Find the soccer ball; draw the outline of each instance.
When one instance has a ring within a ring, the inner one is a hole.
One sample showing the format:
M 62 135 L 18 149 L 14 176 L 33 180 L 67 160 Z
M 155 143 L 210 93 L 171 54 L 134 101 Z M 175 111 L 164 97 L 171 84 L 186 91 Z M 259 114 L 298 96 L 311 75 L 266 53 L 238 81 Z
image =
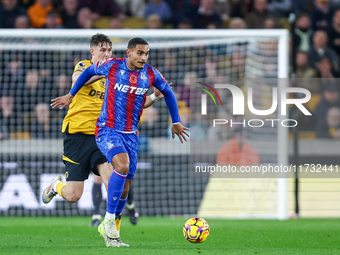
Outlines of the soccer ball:
M 208 237 L 210 232 L 210 228 L 208 224 L 205 220 L 201 218 L 196 217 L 190 219 L 186 221 L 183 227 L 183 234 L 184 236 L 189 242 L 198 243 L 204 242 Z

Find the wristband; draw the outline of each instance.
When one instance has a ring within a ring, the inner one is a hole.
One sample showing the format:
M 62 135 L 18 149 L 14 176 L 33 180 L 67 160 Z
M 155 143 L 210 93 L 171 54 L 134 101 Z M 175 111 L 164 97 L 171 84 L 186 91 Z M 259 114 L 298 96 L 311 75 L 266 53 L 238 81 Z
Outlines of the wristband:
M 152 95 L 151 93 L 151 99 L 154 103 L 155 102 L 159 100 L 155 95 L 154 92 Z

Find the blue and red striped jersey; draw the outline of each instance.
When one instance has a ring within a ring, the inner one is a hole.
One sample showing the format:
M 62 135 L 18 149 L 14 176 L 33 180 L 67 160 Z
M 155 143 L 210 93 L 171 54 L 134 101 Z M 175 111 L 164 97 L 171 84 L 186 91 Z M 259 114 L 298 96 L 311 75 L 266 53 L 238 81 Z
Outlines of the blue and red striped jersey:
M 153 85 L 161 91 L 168 85 L 167 82 L 157 69 L 148 64 L 145 65 L 143 69 L 135 71 L 129 69 L 126 62 L 126 58 L 109 58 L 97 63 L 95 66 L 95 72 L 99 75 L 103 75 L 107 76 L 106 83 L 105 95 L 100 116 L 97 121 L 97 126 L 107 126 L 113 128 L 118 131 L 130 132 L 137 131 L 140 117 L 142 113 L 148 89 Z

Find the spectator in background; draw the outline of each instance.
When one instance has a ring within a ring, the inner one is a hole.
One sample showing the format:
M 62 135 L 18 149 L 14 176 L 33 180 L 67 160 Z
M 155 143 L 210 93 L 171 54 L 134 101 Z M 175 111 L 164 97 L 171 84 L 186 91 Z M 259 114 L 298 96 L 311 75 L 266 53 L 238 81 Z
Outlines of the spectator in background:
M 312 43 L 313 31 L 311 28 L 311 23 L 310 16 L 306 13 L 301 13 L 296 22 L 296 27 L 294 31 L 294 36 L 296 37 L 296 41 L 294 47 L 295 48 L 299 51 L 308 52 L 311 48 Z
M 47 15 L 53 8 L 52 4 L 52 0 L 36 0 L 35 4 L 29 7 L 27 11 L 28 16 L 30 20 L 30 22 L 33 28 L 41 28 L 46 25 L 46 19 Z M 58 22 L 58 24 L 62 24 L 62 21 L 59 17 Z
M 110 19 L 110 24 L 109 22 L 110 29 L 122 29 L 123 27 L 121 19 L 113 17 L 113 18 Z
M 20 102 L 21 106 L 21 110 L 24 112 L 29 113 L 33 111 L 36 104 L 44 102 L 44 103 L 48 103 L 51 99 L 50 98 L 49 93 L 45 93 L 44 89 L 42 87 L 43 84 L 40 83 L 38 70 L 34 69 L 27 71 L 25 79 L 25 86 L 23 92 L 23 96 L 22 94 Z
M 18 92 L 15 90 L 22 88 L 23 82 L 24 84 L 24 79 L 25 69 L 23 64 L 22 61 L 13 59 L 14 60 L 10 60 L 10 61 L 5 68 L 4 73 L 2 77 L 1 86 L 2 84 L 1 92 L 5 91 L 9 91 L 11 94 L 9 95 L 14 95 L 14 93 Z
M 242 135 L 242 128 L 232 130 L 234 134 L 232 139 L 227 142 L 226 144 L 222 145 L 218 153 L 216 161 L 217 164 L 224 165 L 247 166 L 260 164 L 260 160 L 259 155 L 256 149 L 250 145 Z
M 25 15 L 21 15 L 16 18 L 14 28 L 19 29 L 24 29 L 29 28 L 29 21 L 27 16 Z
M 79 28 L 79 25 L 77 20 L 78 12 L 78 4 L 77 0 L 64 0 L 63 3 L 63 5 L 60 14 L 64 28 L 74 29 Z
M 329 27 L 328 30 L 329 43 L 328 44 L 331 48 L 335 50 L 338 55 L 340 55 L 340 10 L 337 10 L 334 15 L 333 19 L 332 26 Z
M 317 77 L 317 73 L 315 69 L 311 68 L 308 63 L 308 56 L 307 52 L 299 51 L 296 55 L 296 63 L 297 67 L 296 76 L 298 78 L 315 78 Z M 315 92 L 313 93 L 318 93 L 319 91 Z
M 229 24 L 229 28 L 232 29 L 244 29 L 246 28 L 246 24 L 244 20 L 242 18 L 236 17 L 237 18 L 232 18 Z
M 168 4 L 163 0 L 150 0 L 145 9 L 145 19 L 148 19 L 151 15 L 156 14 L 160 17 L 163 23 L 166 23 L 170 21 L 171 17 L 171 10 Z
M 53 87 L 51 95 L 48 97 L 53 98 L 54 98 L 67 94 L 67 92 L 70 88 L 70 83 L 67 76 L 65 74 L 61 74 L 55 78 L 55 84 Z
M 336 10 L 340 9 L 340 0 L 330 0 L 330 4 L 331 8 L 334 8 L 332 9 Z
M 1 107 L 0 116 L 0 140 L 5 139 L 9 139 L 10 137 L 10 132 L 16 130 L 16 125 L 17 121 L 15 117 L 14 110 L 14 98 L 10 96 L 2 96 L 0 99 L 0 109 Z
M 338 71 L 337 72 L 333 66 L 332 68 L 332 64 L 330 61 L 327 57 L 323 57 L 317 64 L 317 68 L 319 72 L 319 78 L 326 78 L 332 81 L 334 81 L 334 78 L 336 78 L 340 77 L 340 75 Z
M 163 27 L 162 21 L 159 15 L 155 14 L 151 15 L 150 15 L 147 20 L 147 27 L 145 28 L 152 29 L 159 29 Z
M 193 72 L 189 72 L 185 73 L 183 81 L 183 85 L 177 86 L 176 89 L 177 94 L 180 95 L 180 100 L 186 102 L 187 107 L 191 107 L 190 102 L 190 86 L 191 84 L 195 85 L 197 81 L 197 73 L 192 71 Z M 193 98 L 192 98 L 193 100 L 195 99 Z M 198 105 L 198 102 L 197 103 Z
M 253 2 L 252 0 L 232 0 L 229 2 L 230 8 L 230 17 L 239 17 L 244 19 L 249 13 L 252 10 Z
M 269 18 L 270 15 L 268 11 L 267 10 L 267 0 L 254 0 L 254 10 L 248 14 L 245 18 L 246 23 L 248 28 L 264 28 L 264 23 L 267 18 Z
M 35 3 L 35 0 L 18 0 L 18 4 L 26 9 Z
M 46 23 L 43 27 L 43 28 L 52 29 L 62 28 L 62 27 L 59 23 L 58 25 L 59 18 L 60 20 L 58 12 L 56 10 L 52 10 L 47 14 L 46 19 Z
M 120 8 L 123 14 L 128 15 L 126 16 L 131 16 L 140 18 L 144 18 L 145 10 L 146 5 L 144 1 L 140 0 L 116 0 L 116 1 Z
M 179 23 L 177 27 L 179 29 L 192 29 L 192 23 L 190 19 L 188 18 L 183 18 Z
M 198 28 L 202 29 L 203 28 L 207 28 L 209 24 L 216 24 L 217 27 L 220 27 L 221 21 L 221 19 L 217 12 L 216 12 L 214 8 L 215 0 L 200 0 L 200 5 L 196 8 L 194 8 L 191 12 L 188 17 L 193 21 L 194 27 L 194 28 Z
M 332 8 L 330 8 L 329 0 L 315 0 L 315 8 L 311 13 L 312 28 L 314 31 L 319 30 L 326 30 L 332 23 L 332 19 L 334 12 Z
M 319 30 L 320 31 L 316 31 L 313 37 L 313 46 L 310 50 L 308 55 L 309 59 L 309 64 L 312 68 L 316 68 L 316 63 L 320 61 L 322 58 L 327 57 L 331 62 L 335 70 L 339 70 L 339 58 L 334 50 L 327 46 L 328 41 L 328 37 L 325 31 Z
M 316 123 L 316 129 L 317 137 L 319 138 L 323 138 L 328 133 L 328 129 L 329 129 L 326 117 L 330 108 L 335 107 L 340 107 L 339 92 L 339 91 L 336 85 L 332 83 L 328 83 L 325 87 L 322 94 L 322 98 L 317 106 L 315 111 Z
M 297 0 L 299 1 L 293 0 L 292 3 L 293 4 L 292 9 L 293 13 L 295 13 L 295 15 L 299 16 L 300 14 L 309 12 L 309 9 L 308 9 L 310 1 L 308 0 Z
M 93 13 L 92 18 L 95 22 L 97 20 L 102 16 L 108 16 L 112 17 L 113 16 L 118 18 L 125 19 L 125 16 L 121 11 L 118 4 L 113 0 L 78 0 L 78 8 L 81 9 L 85 7 L 89 8 L 92 12 Z
M 228 20 L 228 19 L 230 15 L 230 1 L 224 0 L 215 0 L 214 7 L 214 9 L 221 18 L 223 20 Z
M 272 16 L 277 18 L 288 17 L 289 14 L 293 7 L 292 0 L 271 0 L 267 5 L 267 9 Z
M 273 29 L 278 28 L 277 25 L 277 24 L 274 18 L 270 17 L 266 19 L 264 23 L 264 29 Z
M 206 28 L 209 29 L 217 29 L 219 27 L 217 23 L 209 23 Z
M 332 107 L 328 110 L 326 118 L 327 126 L 328 129 L 326 130 L 319 130 L 318 137 L 321 138 L 330 138 L 339 139 L 340 137 L 340 108 L 338 107 Z M 324 132 L 319 132 L 322 131 Z
M 309 66 L 308 61 L 308 55 L 306 52 L 300 51 L 296 53 L 296 63 L 297 67 L 296 74 L 296 78 L 299 78 L 299 87 L 305 88 L 311 92 L 312 94 L 319 93 L 320 93 L 320 86 L 319 82 L 316 81 L 318 80 L 313 80 L 313 82 L 309 79 L 313 78 L 317 78 L 317 71 Z
M 230 138 L 230 125 L 216 125 L 215 128 L 212 124 L 211 126 L 209 126 L 206 136 L 209 141 L 222 141 L 229 140 Z M 217 112 L 216 118 L 219 119 L 230 119 L 231 117 L 226 110 L 227 109 L 222 109 Z
M 26 15 L 26 10 L 22 7 L 18 5 L 18 1 L 16 0 L 3 0 L 2 4 L 0 6 L 0 28 L 14 28 L 16 18 L 22 15 Z
M 158 112 L 156 108 L 153 106 L 149 107 L 143 111 L 139 124 L 139 126 L 138 130 L 139 134 L 144 135 L 146 139 L 152 137 L 157 137 L 161 134 L 157 134 L 160 129 L 159 123 L 157 123 L 159 118 Z
M 51 117 L 50 108 L 49 104 L 44 103 L 40 103 L 35 106 L 35 114 L 34 118 L 31 123 L 30 132 L 32 138 L 54 138 L 58 137 L 60 132 L 58 132 L 59 127 L 58 123 L 55 123 Z
M 77 22 L 80 28 L 89 29 L 93 28 L 94 26 L 94 21 L 93 14 L 89 8 L 85 7 L 83 7 L 83 8 L 79 10 L 77 18 Z

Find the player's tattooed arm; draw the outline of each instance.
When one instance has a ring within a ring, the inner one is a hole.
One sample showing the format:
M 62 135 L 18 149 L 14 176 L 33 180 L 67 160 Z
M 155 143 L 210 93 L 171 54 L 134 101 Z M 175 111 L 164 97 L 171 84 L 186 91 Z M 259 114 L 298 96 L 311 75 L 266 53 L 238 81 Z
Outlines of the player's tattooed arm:
M 88 85 L 99 80 L 103 78 L 105 78 L 105 76 L 103 75 L 96 75 L 92 77 L 91 78 L 91 79 L 84 84 L 87 85 Z M 72 78 L 72 83 L 75 83 L 78 78 L 82 72 L 81 71 L 77 71 L 73 73 Z

